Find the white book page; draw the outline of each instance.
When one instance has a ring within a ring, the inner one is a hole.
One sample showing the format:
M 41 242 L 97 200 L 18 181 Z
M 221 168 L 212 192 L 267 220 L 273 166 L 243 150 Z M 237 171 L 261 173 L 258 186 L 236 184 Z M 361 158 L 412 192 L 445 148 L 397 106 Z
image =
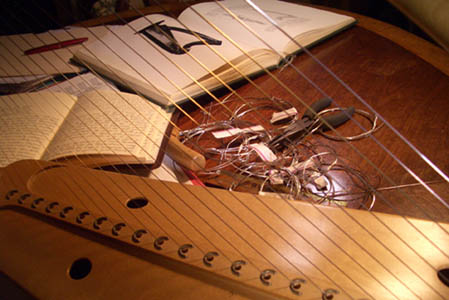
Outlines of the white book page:
M 184 46 L 191 42 L 200 41 L 198 37 L 200 34 L 220 42 L 220 44 L 204 44 L 193 46 L 189 48 L 184 48 L 189 52 L 178 55 L 171 54 L 164 50 L 160 52 L 166 59 L 174 63 L 174 69 L 169 71 L 177 71 L 181 68 L 188 72 L 190 76 L 196 79 L 200 78 L 214 70 L 241 56 L 242 52 L 238 49 L 241 47 L 247 52 L 254 48 L 245 43 L 241 43 L 241 45 L 234 45 L 220 32 L 214 29 L 213 25 L 203 22 L 199 26 L 197 22 L 200 17 L 196 16 L 195 21 L 187 20 L 178 18 L 174 23 L 169 23 L 167 17 L 162 15 L 150 15 L 134 21 L 129 24 L 136 31 L 147 26 L 161 21 L 165 24 L 183 29 L 188 31 L 188 33 L 178 31 L 174 29 L 171 32 L 180 45 Z M 164 69 L 165 64 L 156 62 L 158 67 Z M 185 87 L 190 79 L 179 85 Z M 162 48 L 158 47 L 156 49 L 160 50 Z M 203 41 L 208 42 L 204 38 Z
M 0 128 L 2 129 L 0 135 L 0 166 L 4 167 L 9 164 L 18 160 L 27 159 L 40 159 L 45 149 L 55 134 L 72 107 L 76 101 L 76 97 L 65 94 L 45 92 L 36 93 L 18 94 L 0 97 Z
M 133 94 L 121 93 L 114 91 L 92 91 L 81 96 L 49 146 L 45 155 L 45 159 L 50 160 L 68 156 L 97 154 L 108 155 L 126 155 L 137 156 L 145 158 L 145 163 L 150 163 L 155 161 L 162 141 L 160 131 L 164 132 L 169 122 L 170 115 L 157 106 L 145 99 Z M 159 116 L 163 113 L 168 119 L 153 116 Z
M 285 47 L 292 38 L 310 31 L 328 27 L 343 22 L 349 22 L 355 19 L 349 17 L 325 11 L 285 2 L 281 1 L 265 0 L 254 0 L 255 5 L 262 9 L 275 23 L 287 33 L 286 35 L 274 25 L 263 15 L 257 11 L 244 0 L 225 0 L 218 3 L 213 2 L 209 2 L 197 4 L 186 10 L 179 17 L 180 20 L 188 20 L 188 23 L 199 22 L 191 27 L 202 26 L 203 22 L 198 13 L 208 20 L 212 22 L 222 31 L 228 35 L 239 44 L 249 44 L 257 48 L 266 48 L 273 47 L 277 52 L 284 53 Z M 232 12 L 231 13 L 223 8 L 222 5 Z M 242 25 L 243 22 L 246 26 Z
M 78 97 L 85 93 L 95 90 L 112 90 L 119 91 L 115 86 L 104 79 L 95 75 L 95 74 L 89 72 L 89 73 L 79 75 L 73 78 L 64 81 L 57 84 L 53 85 L 46 89 L 47 91 L 62 92 L 73 95 Z
M 41 75 L 19 76 L 4 77 L 0 77 L 0 84 L 16 84 L 23 83 L 36 80 L 45 80 L 51 78 L 51 76 L 43 74 Z
M 4 36 L 0 36 L 0 77 L 41 75 L 44 74 L 50 75 L 63 73 L 78 72 L 80 68 L 69 63 L 75 52 L 84 46 L 82 44 L 70 46 L 70 47 L 58 49 L 30 55 L 25 55 L 24 51 L 34 48 L 59 42 L 70 40 L 77 38 L 88 38 L 87 42 L 93 41 L 105 35 L 108 31 L 107 27 L 103 26 L 98 26 L 89 28 L 73 27 L 65 29 L 55 30 L 37 34 L 25 34 Z
M 163 160 L 160 167 L 152 170 L 149 178 L 153 179 L 179 183 L 192 185 L 192 183 L 188 176 L 184 172 L 181 167 L 174 162 L 168 155 L 164 155 Z
M 81 51 L 75 55 L 80 59 L 98 67 L 111 78 L 121 81 L 124 85 L 133 87 L 151 97 L 156 98 L 152 95 L 148 95 L 145 85 L 163 95 L 169 97 L 203 76 L 223 65 L 228 61 L 241 54 L 235 47 L 231 45 L 219 34 L 215 31 L 205 27 L 197 29 L 199 33 L 205 34 L 215 40 L 222 41 L 221 45 L 196 45 L 191 47 L 187 53 L 175 54 L 165 49 L 141 32 L 158 21 L 162 25 L 184 29 L 190 28 L 190 24 L 185 27 L 176 20 L 166 16 L 157 14 L 143 17 L 136 20 L 115 30 L 100 41 L 87 45 L 88 49 Z M 171 32 L 179 45 L 183 46 L 199 40 L 194 34 L 184 32 L 171 28 Z M 157 38 L 166 43 L 170 41 L 160 34 Z

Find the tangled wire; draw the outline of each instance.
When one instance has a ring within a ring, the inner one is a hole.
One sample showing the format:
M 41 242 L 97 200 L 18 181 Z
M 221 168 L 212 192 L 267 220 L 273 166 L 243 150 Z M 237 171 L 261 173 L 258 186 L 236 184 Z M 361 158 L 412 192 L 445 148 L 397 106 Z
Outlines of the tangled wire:
M 251 99 L 231 110 L 230 116 L 223 120 L 211 120 L 210 110 L 215 106 L 232 101 L 227 98 L 222 103 L 212 105 L 209 112 L 205 112 L 202 125 L 180 132 L 180 138 L 183 143 L 203 154 L 208 161 L 208 167 L 197 174 L 209 178 L 226 176 L 233 179 L 229 182 L 219 184 L 231 190 L 240 191 L 251 191 L 261 194 L 272 193 L 285 199 L 312 199 L 315 203 L 359 207 L 370 210 L 375 202 L 375 186 L 363 173 L 352 167 L 329 145 L 308 141 L 307 136 L 318 130 L 319 123 L 300 138 L 291 141 L 280 149 L 269 146 L 269 141 L 280 134 L 290 125 L 298 120 L 298 115 L 292 104 L 276 98 Z M 336 140 L 345 141 L 360 139 L 368 136 L 380 128 L 376 117 L 360 110 L 355 111 L 370 121 L 373 127 L 358 136 L 348 137 L 325 135 L 325 137 Z M 273 116 L 283 114 L 279 121 Z M 267 112 L 273 115 L 267 119 Z

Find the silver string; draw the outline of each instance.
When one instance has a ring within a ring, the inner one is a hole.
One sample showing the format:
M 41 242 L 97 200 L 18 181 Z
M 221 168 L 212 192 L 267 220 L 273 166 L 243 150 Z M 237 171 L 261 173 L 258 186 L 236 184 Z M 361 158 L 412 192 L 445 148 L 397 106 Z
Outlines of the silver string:
M 292 37 L 287 34 L 284 30 L 277 25 L 275 21 L 274 21 L 264 12 L 258 7 L 249 0 L 244 0 L 247 2 L 256 10 L 262 13 L 263 16 L 267 19 L 287 36 L 292 40 L 303 50 L 316 61 L 318 61 L 318 59 L 311 54 L 305 47 L 303 47 L 298 43 L 292 39 Z M 420 230 L 406 218 L 404 217 L 403 217 L 410 225 L 422 235 L 435 247 L 444 255 L 447 257 L 449 256 L 443 252 L 439 247 Z M 242 24 L 249 30 L 251 29 L 234 14 L 228 9 L 218 2 L 216 3 L 221 6 L 224 9 Z M 401 238 L 401 242 L 402 241 L 419 256 L 430 266 L 433 268 L 433 266 L 432 266 L 413 249 L 404 241 Z M 399 238 L 394 232 L 375 215 L 374 215 L 378 221 L 379 221 L 388 229 Z M 439 224 L 437 222 L 437 226 L 443 230 L 444 232 L 448 233 L 446 229 Z M 274 51 L 276 51 L 269 45 L 261 39 L 259 38 L 262 41 Z M 312 82 L 304 75 L 301 71 L 301 75 L 305 78 L 310 82 Z M 316 88 L 320 90 L 325 96 L 329 96 L 323 92 L 313 83 Z M 388 179 L 392 182 L 383 172 L 382 173 L 383 176 Z M 372 164 L 364 155 L 363 157 L 364 159 Z M 254 35 L 258 35 L 253 31 L 252 31 Z M 348 90 L 352 93 L 354 91 L 350 90 Z M 374 111 L 375 115 L 377 115 L 378 114 Z M 362 155 L 359 151 L 357 150 L 358 153 Z M 336 77 L 335 73 L 332 75 Z M 199 15 L 201 14 L 197 12 L 198 16 Z M 295 68 L 299 73 L 300 71 Z M 376 138 L 374 137 L 370 137 L 374 139 Z M 391 157 L 391 152 L 389 153 Z M 391 205 L 389 202 L 387 204 Z M 373 165 L 375 167 L 378 169 L 377 167 Z
M 242 254 L 244 253 L 241 253 L 243 257 L 246 257 Z M 179 212 L 177 213 L 180 215 L 181 215 Z M 207 237 L 206 238 L 205 236 L 206 240 L 208 240 Z M 232 246 L 232 242 L 230 245 Z M 187 218 L 186 221 L 188 221 Z M 200 234 L 202 233 L 200 232 L 199 232 Z M 310 282 L 312 282 L 311 279 Z M 219 234 L 218 231 L 217 233 Z M 187 204 L 186 202 L 185 204 Z M 256 248 L 255 250 L 257 250 Z M 156 190 L 156 192 L 157 192 L 157 191 Z M 175 210 L 176 212 L 176 209 Z M 192 226 L 193 226 L 193 225 L 192 224 Z M 231 229 L 232 229 L 232 228 L 231 227 Z M 244 239 L 243 238 L 243 240 L 244 240 Z M 212 244 L 213 244 L 213 243 L 212 242 Z M 251 246 L 251 245 L 250 244 L 250 246 Z M 236 250 L 237 250 L 237 249 L 236 248 Z M 239 250 L 239 252 L 240 252 L 240 251 Z M 263 258 L 263 255 L 262 256 Z
M 284 31 L 272 18 L 253 3 L 252 0 L 244 0 L 268 20 L 272 24 L 276 27 L 294 42 L 314 60 L 320 66 L 343 86 L 372 112 L 381 119 L 384 124 L 385 124 L 418 155 L 436 172 L 447 182 L 449 183 L 449 177 L 434 164 L 420 151 L 398 131 L 386 120 L 374 110 L 374 108 L 370 105 L 332 71 L 313 56 L 307 48 L 302 46 Z M 449 208 L 449 205 L 437 194 L 429 187 L 410 169 L 395 155 L 373 137 L 376 142 L 408 172 L 432 194 L 436 198 L 446 207 Z

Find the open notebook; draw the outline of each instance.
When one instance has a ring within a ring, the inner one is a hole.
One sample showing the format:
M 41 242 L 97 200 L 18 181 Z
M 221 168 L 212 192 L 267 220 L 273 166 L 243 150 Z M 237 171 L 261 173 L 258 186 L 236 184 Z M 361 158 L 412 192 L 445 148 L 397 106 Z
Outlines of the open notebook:
M 163 153 L 161 149 L 165 143 L 168 128 L 170 123 L 171 113 L 164 111 L 158 106 L 149 102 L 145 99 L 133 94 L 122 93 L 114 90 L 95 90 L 81 94 L 77 97 L 66 93 L 45 91 L 1 96 L 0 101 L 2 137 L 0 141 L 0 149 L 1 153 L 0 166 L 4 167 L 18 160 L 29 159 L 56 160 L 63 161 L 69 159 L 74 163 L 96 167 L 107 165 L 142 164 L 152 165 L 161 161 Z
M 262 0 L 255 1 L 277 25 L 272 24 L 242 0 L 225 0 L 227 1 L 201 3 L 193 5 L 181 13 L 177 19 L 157 14 L 144 16 L 123 26 L 111 29 L 111 32 L 96 42 L 90 43 L 76 52 L 74 59 L 85 64 L 122 85 L 135 90 L 163 105 L 171 105 L 208 92 L 216 88 L 261 71 L 266 68 L 272 68 L 283 64 L 286 57 L 301 50 L 301 46 L 309 46 L 324 39 L 349 26 L 355 22 L 354 18 L 304 6 L 280 1 Z M 234 17 L 239 16 L 244 23 Z

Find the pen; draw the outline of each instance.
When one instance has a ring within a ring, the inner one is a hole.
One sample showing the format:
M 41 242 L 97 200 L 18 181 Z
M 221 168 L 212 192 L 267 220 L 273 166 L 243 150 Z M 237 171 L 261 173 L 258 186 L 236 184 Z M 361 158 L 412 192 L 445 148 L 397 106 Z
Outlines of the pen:
M 87 36 L 82 38 L 80 38 L 69 40 L 59 42 L 38 47 L 30 49 L 24 51 L 24 55 L 30 55 L 54 50 L 68 47 L 73 45 L 77 45 L 82 43 L 88 40 Z

